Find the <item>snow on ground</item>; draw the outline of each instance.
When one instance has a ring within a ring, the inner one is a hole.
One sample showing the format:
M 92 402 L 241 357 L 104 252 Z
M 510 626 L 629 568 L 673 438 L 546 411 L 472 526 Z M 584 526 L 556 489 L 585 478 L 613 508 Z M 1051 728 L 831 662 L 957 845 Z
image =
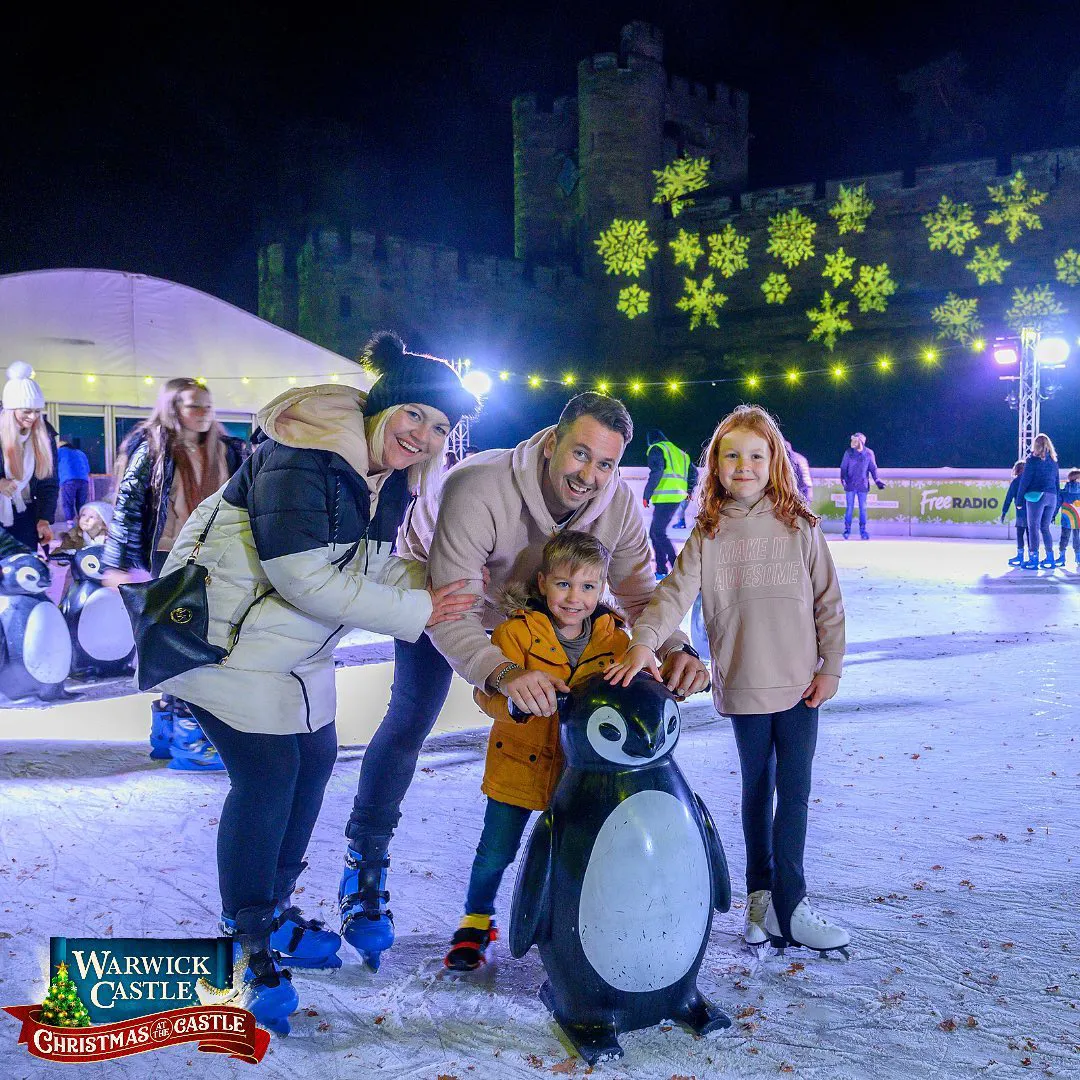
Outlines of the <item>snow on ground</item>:
M 625 1059 L 592 1070 L 597 1077 L 685 1077 L 928 1078 L 1080 1075 L 1080 941 L 1075 901 L 1080 875 L 1080 575 L 1008 570 L 1009 547 L 991 542 L 876 540 L 833 544 L 848 607 L 849 655 L 839 697 L 822 712 L 806 861 L 811 895 L 820 908 L 852 928 L 852 960 L 823 959 L 801 950 L 752 956 L 740 942 L 743 855 L 739 825 L 737 759 L 729 726 L 700 697 L 689 704 L 677 760 L 712 810 L 727 849 L 738 908 L 717 918 L 698 982 L 735 1020 L 733 1029 L 702 1039 L 665 1027 L 624 1035 Z M 505 1078 L 585 1074 L 535 995 L 544 975 L 535 951 L 515 962 L 499 941 L 494 965 L 470 981 L 443 977 L 440 959 L 459 915 L 470 858 L 481 828 L 483 731 L 433 740 L 422 760 L 394 847 L 391 883 L 400 940 L 374 976 L 350 954 L 337 974 L 296 973 L 302 1007 L 288 1039 L 275 1038 L 258 1071 L 180 1048 L 78 1069 L 79 1076 Z M 214 867 L 214 830 L 226 778 L 169 773 L 145 759 L 142 745 L 6 744 L 0 747 L 3 817 L 0 858 L 0 1003 L 17 1004 L 43 1000 L 49 934 L 194 936 L 214 933 L 218 908 Z M 361 753 L 345 750 L 327 792 L 300 901 L 332 921 L 346 818 Z M 16 1045 L 17 1023 L 0 1013 L 0 1053 L 4 1078 L 57 1075 Z M 502 891 L 503 925 L 513 883 L 509 875 Z

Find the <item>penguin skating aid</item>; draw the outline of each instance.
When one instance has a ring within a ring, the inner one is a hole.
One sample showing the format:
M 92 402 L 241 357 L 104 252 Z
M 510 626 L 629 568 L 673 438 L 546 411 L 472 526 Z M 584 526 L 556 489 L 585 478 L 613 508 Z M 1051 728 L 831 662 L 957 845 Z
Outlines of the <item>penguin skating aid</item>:
M 71 640 L 63 616 L 45 594 L 50 582 L 48 567 L 35 556 L 28 553 L 8 555 L 0 564 L 0 694 L 9 701 L 33 696 L 45 701 L 56 700 L 64 696 L 64 681 L 70 672 L 72 656 Z
M 663 684 L 640 674 L 628 688 L 610 686 L 598 675 L 560 701 L 560 740 L 567 764 L 548 809 L 534 827 L 517 877 L 509 933 L 510 952 L 518 958 L 536 943 L 548 977 L 539 994 L 579 1053 L 590 1064 L 623 1056 L 617 1034 L 674 1019 L 699 1035 L 731 1025 L 729 1017 L 697 991 L 696 977 L 709 937 L 713 912 L 730 909 L 730 883 L 723 847 L 707 809 L 689 786 L 670 754 L 678 739 L 681 721 L 677 702 Z
M 119 593 L 103 584 L 105 568 L 103 563 L 104 545 L 91 545 L 73 553 L 70 565 L 71 576 L 59 606 L 70 631 L 73 653 L 72 674 L 101 677 L 121 675 L 133 671 L 136 651 L 130 621 Z

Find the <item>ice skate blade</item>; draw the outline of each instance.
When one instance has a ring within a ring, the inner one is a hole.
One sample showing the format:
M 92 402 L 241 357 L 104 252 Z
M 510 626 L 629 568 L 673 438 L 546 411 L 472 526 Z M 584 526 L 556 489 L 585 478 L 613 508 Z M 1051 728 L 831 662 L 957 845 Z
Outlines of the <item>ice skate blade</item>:
M 290 968 L 302 969 L 306 971 L 335 971 L 341 968 L 343 963 L 339 955 L 335 954 L 329 957 L 314 959 L 301 959 L 290 956 L 281 956 L 281 963 Z
M 770 936 L 769 942 L 780 957 L 785 957 L 786 948 L 806 949 L 818 953 L 820 959 L 829 959 L 831 953 L 838 953 L 846 960 L 850 960 L 849 945 L 844 945 L 825 948 L 820 948 L 774 936 Z

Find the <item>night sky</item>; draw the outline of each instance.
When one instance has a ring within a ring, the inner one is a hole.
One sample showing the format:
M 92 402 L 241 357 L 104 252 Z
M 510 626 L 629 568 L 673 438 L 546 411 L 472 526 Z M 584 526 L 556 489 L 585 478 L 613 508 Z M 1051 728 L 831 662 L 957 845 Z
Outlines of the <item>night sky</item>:
M 499 3 L 391 4 L 371 15 L 374 5 L 352 3 L 344 14 L 318 4 L 293 4 L 285 14 L 240 5 L 86 6 L 67 16 L 57 6 L 20 4 L 6 19 L 3 63 L 5 189 L 0 212 L 0 272 L 69 266 L 121 269 L 174 279 L 256 310 L 255 250 L 258 242 L 313 223 L 371 225 L 473 251 L 512 254 L 511 96 L 519 92 L 574 93 L 576 62 L 595 51 L 617 51 L 620 26 L 639 17 L 663 28 L 667 70 L 705 83 L 724 81 L 751 92 L 751 187 L 790 183 L 1080 142 L 1080 3 L 881 3 L 594 2 L 536 6 Z M 920 96 L 902 90 L 904 74 L 933 63 L 946 73 Z

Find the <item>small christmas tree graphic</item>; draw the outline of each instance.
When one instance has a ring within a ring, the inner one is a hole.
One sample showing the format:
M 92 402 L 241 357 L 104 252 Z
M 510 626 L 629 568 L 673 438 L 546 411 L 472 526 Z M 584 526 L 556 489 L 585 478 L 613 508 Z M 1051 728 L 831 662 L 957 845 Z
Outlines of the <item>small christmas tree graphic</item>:
M 65 1027 L 86 1027 L 91 1025 L 87 1009 L 77 994 L 76 989 L 70 977 L 66 963 L 61 962 L 52 980 L 41 1010 L 41 1022 L 46 1025 Z

